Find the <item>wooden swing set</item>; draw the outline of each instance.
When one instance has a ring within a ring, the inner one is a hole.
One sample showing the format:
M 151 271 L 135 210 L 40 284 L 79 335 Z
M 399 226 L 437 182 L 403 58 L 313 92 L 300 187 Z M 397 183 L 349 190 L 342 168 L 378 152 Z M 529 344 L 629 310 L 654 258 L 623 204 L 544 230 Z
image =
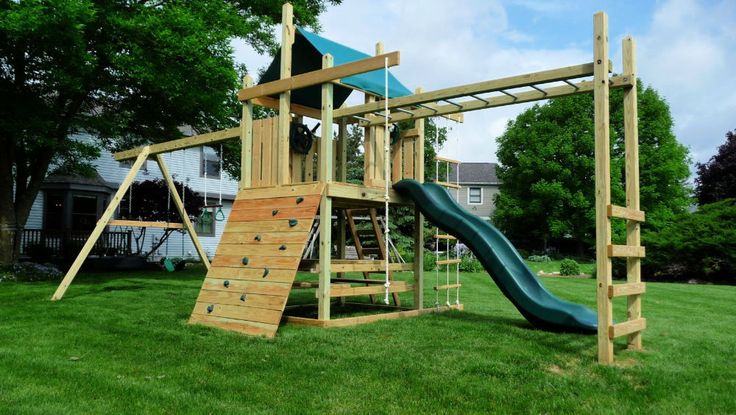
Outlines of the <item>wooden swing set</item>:
M 461 303 L 424 308 L 424 253 L 423 216 L 414 208 L 414 263 L 397 263 L 386 260 L 346 259 L 345 250 L 348 221 L 346 211 L 362 209 L 386 209 L 390 206 L 414 206 L 410 200 L 397 194 L 390 185 L 407 177 L 424 183 L 424 118 L 441 116 L 461 120 L 464 112 L 585 93 L 594 93 L 595 119 L 596 254 L 598 321 L 598 360 L 602 363 L 613 363 L 613 342 L 615 337 L 628 336 L 628 347 L 639 350 L 646 321 L 641 316 L 641 295 L 646 291 L 640 277 L 640 258 L 644 256 L 638 225 L 645 219 L 639 205 L 638 140 L 635 47 L 633 37 L 623 39 L 623 66 L 621 75 L 611 75 L 607 15 L 601 11 L 594 16 L 593 62 L 446 88 L 391 96 L 388 68 L 400 64 L 399 52 L 385 52 L 379 43 L 374 57 L 365 56 L 335 65 L 332 53 L 321 53 L 321 66 L 292 75 L 292 45 L 309 40 L 321 48 L 320 38 L 294 26 L 292 5 L 283 5 L 281 51 L 272 67 L 277 78 L 256 84 L 247 75 L 238 96 L 243 105 L 241 122 L 237 127 L 115 153 L 114 159 L 136 161 L 52 299 L 61 299 L 102 230 L 110 223 L 115 208 L 146 158 L 156 158 L 186 229 L 208 271 L 189 321 L 253 335 L 274 336 L 281 321 L 323 327 L 337 327 L 463 308 Z M 220 142 L 238 138 L 242 143 L 240 188 L 211 265 L 187 215 L 162 157 L 162 153 Z M 626 207 L 611 205 L 609 88 L 623 88 L 626 156 Z M 413 292 L 413 306 L 375 305 L 383 313 L 335 319 L 330 317 L 334 299 L 357 295 L 389 294 Z M 346 139 L 350 123 L 364 128 L 364 184 L 347 184 L 346 166 L 347 156 Z M 320 120 L 321 132 L 305 155 L 290 147 L 290 124 L 306 117 Z M 284 314 L 291 289 L 316 288 L 316 319 Z M 320 218 L 319 261 L 301 261 L 315 214 Z M 627 245 L 611 244 L 611 221 L 617 217 L 627 222 Z M 337 95 L 346 89 L 364 94 L 364 104 L 334 108 Z M 615 257 L 627 257 L 627 282 L 613 285 L 611 261 Z M 623 296 L 628 297 L 627 321 L 613 324 L 612 299 Z M 351 81 L 360 75 L 380 75 L 387 93 Z M 394 144 L 389 141 L 387 125 L 406 121 L 414 122 Z M 254 104 L 277 110 L 277 117 L 253 119 Z M 293 282 L 298 270 L 319 274 L 315 282 Z M 413 272 L 413 281 L 391 281 L 389 272 Z M 298 94 L 311 90 L 317 98 L 316 105 L 297 100 Z M 363 272 L 364 279 L 343 278 L 345 272 Z M 332 242 L 333 216 L 337 216 L 336 245 Z M 385 280 L 369 278 L 374 273 L 386 274 Z M 453 283 L 436 290 L 460 289 Z M 333 245 L 338 247 L 333 259 Z

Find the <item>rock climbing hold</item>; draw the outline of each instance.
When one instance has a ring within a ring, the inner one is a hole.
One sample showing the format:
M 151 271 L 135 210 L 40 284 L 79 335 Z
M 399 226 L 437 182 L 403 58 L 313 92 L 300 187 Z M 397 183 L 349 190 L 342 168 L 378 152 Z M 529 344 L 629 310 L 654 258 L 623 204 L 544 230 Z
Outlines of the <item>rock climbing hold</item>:
M 242 260 L 242 264 L 244 265 L 248 265 L 249 261 L 248 257 L 243 257 Z
M 268 275 L 270 271 L 269 268 L 264 268 L 264 272 L 263 273 L 262 278 L 266 278 Z
M 243 303 L 246 299 L 246 295 L 244 292 L 240 297 L 240 301 L 243 301 Z
M 303 202 L 304 200 L 304 198 L 300 196 L 299 195 L 296 199 L 296 203 L 299 204 Z
M 293 227 L 297 225 L 298 224 L 298 220 L 296 219 L 289 219 L 288 223 L 290 227 Z
M 207 312 L 210 313 L 214 310 L 214 306 L 215 305 L 211 304 L 207 306 Z
M 228 288 L 230 284 L 229 280 L 225 280 L 223 283 L 224 287 Z
M 286 245 L 281 245 L 279 248 L 279 250 L 284 251 L 287 249 Z
M 255 240 L 260 242 L 261 240 L 262 239 L 260 234 L 257 234 L 254 239 L 255 239 Z
M 274 209 L 273 211 L 272 209 L 272 216 L 273 216 L 277 215 L 279 211 L 278 209 Z

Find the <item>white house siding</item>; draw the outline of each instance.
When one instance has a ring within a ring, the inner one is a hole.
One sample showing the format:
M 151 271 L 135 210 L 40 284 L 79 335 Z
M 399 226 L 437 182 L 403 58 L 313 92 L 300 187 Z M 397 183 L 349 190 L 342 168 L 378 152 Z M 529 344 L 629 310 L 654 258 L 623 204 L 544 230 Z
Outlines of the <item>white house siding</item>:
M 172 175 L 176 181 L 183 181 L 196 192 L 203 194 L 205 189 L 205 179 L 200 174 L 200 166 L 201 148 L 191 148 L 164 154 L 164 159 Z M 223 171 L 223 177 L 222 184 L 219 177 L 208 177 L 206 181 L 208 200 L 210 204 L 217 201 L 221 183 L 222 194 L 226 196 L 223 201 L 223 211 L 228 218 L 232 205 L 232 199 L 238 190 L 238 182 Z M 111 153 L 103 150 L 99 158 L 93 162 L 100 176 L 116 188 L 124 179 L 130 169 L 114 159 Z M 182 256 L 196 258 L 197 253 L 187 233 L 174 232 L 169 238 L 168 247 L 169 256 Z M 28 220 L 26 224 L 26 229 L 43 229 L 43 192 L 40 192 L 34 203 Z M 200 236 L 199 238 L 210 259 L 214 256 L 215 251 L 226 222 L 216 222 L 216 231 L 215 236 Z M 146 163 L 147 171 L 139 170 L 135 180 L 139 182 L 163 178 L 156 162 L 149 159 Z M 149 250 L 164 230 L 149 228 L 146 233 L 146 239 L 143 245 L 145 251 Z M 153 255 L 157 257 L 166 256 L 166 243 Z M 83 140 L 89 140 L 90 136 L 81 135 L 78 139 Z M 171 221 L 179 221 L 177 217 Z
M 498 186 L 496 185 L 463 183 L 458 196 L 456 196 L 456 191 L 453 189 L 449 189 L 453 197 L 457 197 L 458 202 L 463 208 L 476 215 L 485 219 L 490 219 L 495 211 L 494 198 L 499 191 Z M 470 187 L 480 187 L 482 194 L 482 204 L 468 204 L 468 193 Z

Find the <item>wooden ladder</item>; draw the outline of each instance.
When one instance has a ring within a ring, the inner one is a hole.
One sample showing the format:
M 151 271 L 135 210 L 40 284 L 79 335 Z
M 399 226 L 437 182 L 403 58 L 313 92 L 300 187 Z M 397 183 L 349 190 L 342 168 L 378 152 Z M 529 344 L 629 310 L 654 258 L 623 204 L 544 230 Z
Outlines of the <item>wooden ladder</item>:
M 365 260 L 366 256 L 372 254 L 377 255 L 378 259 L 385 261 L 388 254 L 388 250 L 385 243 L 384 234 L 379 223 L 376 208 L 363 208 L 359 209 L 346 209 L 347 223 L 356 248 L 356 252 L 359 260 Z M 361 230 L 357 228 L 356 220 L 356 216 L 361 214 L 370 216 L 371 229 Z M 374 238 L 376 245 L 375 247 L 364 247 L 365 237 Z M 392 295 L 395 306 L 400 306 L 400 299 L 398 293 L 394 292 Z M 364 279 L 370 279 L 370 274 L 375 272 L 363 272 Z M 371 294 L 370 297 L 371 303 L 375 303 L 375 295 Z M 389 270 L 389 280 L 393 280 L 393 272 Z

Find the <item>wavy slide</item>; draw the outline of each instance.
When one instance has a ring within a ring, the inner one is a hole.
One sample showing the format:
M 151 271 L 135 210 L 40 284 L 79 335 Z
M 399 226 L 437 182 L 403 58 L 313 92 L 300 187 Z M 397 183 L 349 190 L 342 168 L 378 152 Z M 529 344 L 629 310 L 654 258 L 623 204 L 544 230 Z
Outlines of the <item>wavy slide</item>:
M 421 211 L 429 220 L 467 245 L 479 260 L 503 293 L 529 322 L 538 328 L 551 331 L 568 331 L 592 334 L 597 330 L 597 314 L 587 307 L 561 300 L 548 291 L 524 262 L 517 251 L 506 237 L 497 229 L 485 221 L 463 209 L 453 198 L 445 188 L 433 183 L 420 183 L 414 180 L 402 180 L 394 185 L 396 191 L 411 198 Z

